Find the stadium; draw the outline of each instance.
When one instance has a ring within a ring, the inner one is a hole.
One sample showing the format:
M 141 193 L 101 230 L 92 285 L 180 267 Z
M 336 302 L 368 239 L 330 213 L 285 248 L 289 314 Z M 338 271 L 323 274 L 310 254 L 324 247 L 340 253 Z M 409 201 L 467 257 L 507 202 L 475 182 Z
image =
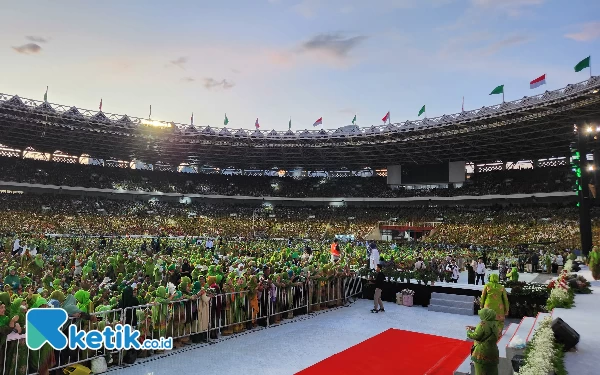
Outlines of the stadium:
M 550 64 L 554 88 L 504 102 L 504 84 L 491 91 L 503 102 L 471 110 L 464 110 L 428 119 L 423 105 L 417 120 L 390 121 L 390 111 L 380 123 L 358 126 L 354 107 L 338 111 L 355 119 L 326 130 L 320 117 L 314 125 L 282 129 L 261 128 L 257 117 L 254 129 L 232 126 L 226 113 L 223 125 L 183 123 L 161 120 L 159 115 L 130 116 L 145 98 L 159 98 L 175 112 L 192 98 L 210 98 L 203 105 L 211 111 L 230 99 L 242 114 L 259 104 L 280 116 L 282 103 L 293 103 L 296 112 L 329 96 L 327 105 L 357 97 L 365 109 L 389 95 L 392 104 L 427 92 L 404 74 L 408 94 L 370 83 L 375 72 L 401 76 L 399 66 L 411 66 L 425 76 L 427 56 L 403 44 L 407 36 L 388 30 L 344 38 L 342 34 L 324 33 L 284 50 L 242 48 L 238 56 L 224 49 L 197 50 L 198 70 L 211 68 L 226 77 L 243 77 L 241 69 L 227 66 L 234 60 L 255 76 L 254 84 L 267 76 L 282 87 L 286 77 L 298 74 L 296 92 L 282 102 L 269 82 L 248 91 L 264 100 L 230 91 L 236 84 L 228 78 L 199 77 L 186 56 L 164 62 L 142 50 L 149 47 L 159 56 L 191 29 L 195 46 L 209 44 L 196 21 L 163 6 L 135 6 L 131 19 L 123 6 L 105 5 L 123 12 L 109 29 L 84 15 L 87 5 L 80 4 L 69 19 L 44 6 L 33 13 L 55 18 L 69 33 L 86 35 L 98 44 L 98 55 L 82 61 L 62 47 L 60 58 L 49 48 L 62 43 L 58 37 L 27 36 L 28 44 L 12 47 L 13 56 L 5 58 L 15 72 L 0 95 L 0 349 L 1 375 L 99 374 L 138 375 L 183 373 L 305 375 L 337 374 L 478 375 L 595 374 L 600 333 L 596 320 L 600 287 L 600 209 L 600 77 L 591 75 L 591 56 L 575 65 L 575 74 L 589 68 L 589 79 L 576 81 Z M 453 91 L 475 92 L 468 80 L 490 81 L 475 62 L 457 70 L 450 49 L 461 50 L 460 65 L 466 58 L 491 63 L 498 50 L 530 40 L 517 34 L 466 53 L 458 45 L 481 42 L 488 35 L 476 28 L 478 38 L 450 40 L 437 56 L 447 67 L 465 73 Z M 513 1 L 502 6 L 474 1 L 465 12 L 486 12 L 522 25 L 522 12 L 545 3 Z M 300 29 L 317 19 L 317 5 L 303 1 L 285 11 L 278 0 L 263 6 Z M 358 70 L 368 53 L 354 61 L 350 51 L 372 41 L 378 53 L 389 45 L 375 40 L 390 37 L 403 54 Z M 48 86 L 43 100 L 31 99 L 32 81 L 43 64 L 26 58 L 45 58 L 53 66 L 40 75 L 65 86 L 56 99 L 48 100 Z M 103 111 L 103 98 L 97 110 L 83 109 L 92 87 L 114 94 L 123 115 Z M 109 340 L 92 347 L 95 333 L 137 331 L 133 347 Z M 520 47 L 522 57 L 508 69 L 497 63 L 494 69 L 520 79 L 538 66 L 522 64 L 530 52 Z M 571 43 L 590 43 L 598 37 L 589 25 L 564 37 Z M 411 6 L 376 2 L 372 5 L 396 16 L 416 12 Z M 244 26 L 248 15 L 275 23 L 279 19 L 241 5 Z M 226 16 L 216 4 L 205 9 L 189 4 L 210 25 L 213 12 Z M 445 29 L 426 23 L 437 38 L 464 26 L 464 20 Z M 324 13 L 353 17 L 358 3 Z M 78 22 L 107 34 L 100 36 L 74 29 Z M 121 56 L 112 56 L 102 39 L 118 44 Z M 546 84 L 546 74 L 530 82 L 530 91 Z M 10 9 L 24 19 L 26 9 L 17 3 Z M 77 332 L 84 334 L 86 343 L 72 347 Z M 342 77 L 358 78 L 351 91 Z M 306 18 L 301 28 L 289 12 Z M 458 7 L 450 0 L 433 7 Z M 196 116 L 213 123 L 212 113 Z M 57 313 L 67 320 L 53 326 Z M 178 87 L 164 77 L 177 77 Z M 233 15 L 231 30 L 240 26 Z M 329 91 L 321 81 L 340 89 Z M 183 86 L 203 83 L 192 90 Z

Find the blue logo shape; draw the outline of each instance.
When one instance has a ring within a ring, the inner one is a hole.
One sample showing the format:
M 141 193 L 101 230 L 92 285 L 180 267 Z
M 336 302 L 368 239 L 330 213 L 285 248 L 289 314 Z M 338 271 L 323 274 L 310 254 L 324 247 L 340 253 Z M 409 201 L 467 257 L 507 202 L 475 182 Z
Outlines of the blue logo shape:
M 45 343 L 49 343 L 55 350 L 61 350 L 67 347 L 68 343 L 68 337 L 62 332 L 61 327 L 68 321 L 68 315 L 66 311 L 62 309 L 36 308 L 27 311 L 26 318 L 26 343 L 29 349 L 36 350 L 40 349 Z

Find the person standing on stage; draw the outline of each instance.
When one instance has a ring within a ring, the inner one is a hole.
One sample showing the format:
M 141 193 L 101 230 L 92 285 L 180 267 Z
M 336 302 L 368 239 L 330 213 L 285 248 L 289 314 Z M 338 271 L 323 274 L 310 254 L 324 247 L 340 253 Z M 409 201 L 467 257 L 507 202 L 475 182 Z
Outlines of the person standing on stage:
M 475 272 L 477 265 L 477 264 L 476 260 L 473 259 L 469 264 L 468 262 L 466 267 L 468 272 L 468 284 L 475 284 Z
M 538 273 L 539 261 L 539 257 L 538 253 L 534 251 L 531 257 L 532 271 L 534 273 Z
M 479 258 L 478 261 L 476 269 L 476 280 L 475 285 L 478 285 L 479 281 L 480 279 L 483 286 L 485 283 L 485 277 L 486 267 L 484 261 L 483 263 L 483 258 Z
M 374 281 L 370 281 L 370 283 L 375 285 L 374 302 L 374 309 L 370 311 L 373 313 L 385 312 L 384 306 L 381 297 L 384 284 L 385 280 L 385 276 L 381 269 L 381 265 L 377 263 L 376 270 L 376 276 Z
M 376 243 L 373 241 L 371 244 L 370 266 L 370 269 L 376 269 L 377 265 L 379 265 L 380 257 L 379 252 L 376 246 Z
M 331 261 L 332 263 L 336 263 L 340 260 L 341 254 L 340 248 L 339 245 L 338 240 L 336 237 L 330 247 Z

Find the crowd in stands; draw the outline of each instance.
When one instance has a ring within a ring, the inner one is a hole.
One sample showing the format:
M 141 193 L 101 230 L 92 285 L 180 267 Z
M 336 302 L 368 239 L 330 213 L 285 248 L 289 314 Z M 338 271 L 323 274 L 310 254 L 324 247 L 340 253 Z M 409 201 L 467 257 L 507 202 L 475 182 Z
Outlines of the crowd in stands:
M 10 233 L 39 235 L 49 233 L 87 235 L 119 235 L 215 236 L 253 238 L 291 238 L 324 239 L 339 235 L 351 235 L 355 238 L 367 238 L 380 221 L 393 221 L 397 224 L 435 222 L 435 229 L 423 241 L 431 243 L 462 244 L 473 244 L 491 246 L 512 246 L 523 243 L 544 243 L 557 242 L 564 248 L 573 248 L 579 241 L 577 208 L 571 205 L 555 207 L 543 205 L 521 206 L 465 207 L 460 206 L 444 207 L 301 207 L 272 207 L 195 203 L 188 204 L 151 201 L 133 201 L 51 195 L 1 194 L 0 199 L 0 233 Z M 594 211 L 594 223 L 598 214 Z M 594 225 L 595 235 L 599 229 Z
M 502 194 L 527 194 L 573 190 L 573 185 L 568 167 L 553 167 L 522 170 L 513 170 L 486 172 L 471 174 L 466 182 L 459 187 L 424 189 L 392 188 L 388 186 L 386 177 L 352 177 L 330 178 L 307 177 L 307 178 L 228 175 L 151 171 L 127 168 L 115 168 L 90 165 L 40 161 L 36 160 L 0 157 L 0 179 L 4 181 L 57 185 L 172 193 L 213 195 L 274 196 L 303 198 L 308 197 L 387 197 L 446 196 Z

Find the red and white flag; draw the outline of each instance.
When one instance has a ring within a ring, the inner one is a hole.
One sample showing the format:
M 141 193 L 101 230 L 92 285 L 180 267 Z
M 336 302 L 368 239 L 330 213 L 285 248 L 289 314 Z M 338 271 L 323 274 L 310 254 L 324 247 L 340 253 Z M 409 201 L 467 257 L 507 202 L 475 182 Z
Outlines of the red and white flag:
M 255 122 L 255 126 L 257 130 L 258 128 L 259 130 L 260 126 L 258 118 L 257 118 Z
M 99 105 L 99 110 L 102 111 L 102 98 Z
M 530 82 L 530 89 L 534 89 L 542 85 L 545 85 L 546 83 L 546 76 L 545 74 L 535 79 Z
M 322 125 L 322 117 L 320 118 L 316 121 L 315 122 L 313 125 L 315 127 L 321 125 Z
M 382 119 L 383 122 L 386 123 L 390 120 L 390 112 L 388 111 L 384 117 Z

